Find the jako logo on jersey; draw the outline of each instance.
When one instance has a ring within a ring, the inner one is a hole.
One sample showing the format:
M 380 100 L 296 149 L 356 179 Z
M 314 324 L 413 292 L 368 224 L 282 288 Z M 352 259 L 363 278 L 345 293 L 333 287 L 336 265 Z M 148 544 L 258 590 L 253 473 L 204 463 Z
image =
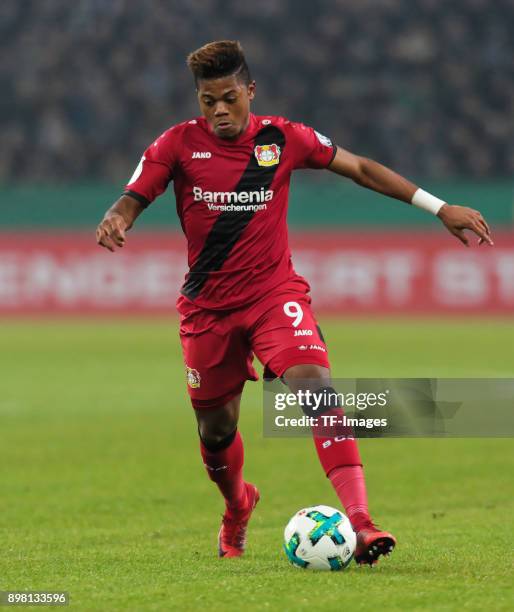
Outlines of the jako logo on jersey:
M 196 152 L 196 151 L 192 153 L 192 159 L 209 159 L 212 157 L 212 153 L 210 152 Z
M 275 144 L 271 144 L 269 145 L 257 145 L 254 150 L 255 157 L 259 166 L 268 167 L 279 164 L 281 151 L 279 146 Z
M 191 368 L 186 365 L 186 372 L 187 384 L 192 388 L 199 388 L 200 386 L 201 378 L 199 372 L 195 369 Z
M 295 330 L 294 336 L 312 336 L 313 334 L 312 330 L 304 329 L 298 329 L 300 330 Z
M 311 344 L 313 345 L 309 345 L 309 349 L 312 350 L 320 350 L 318 351 L 326 352 L 326 350 L 325 348 L 321 346 L 316 344 Z
M 316 344 L 312 344 L 308 346 L 304 345 L 301 345 L 297 347 L 298 349 L 303 351 L 306 350 L 318 350 L 324 352 L 326 352 L 326 349 L 319 345 Z
M 273 200 L 274 191 L 261 188 L 255 191 L 227 192 L 221 192 L 203 191 L 201 187 L 194 186 L 193 191 L 194 201 L 203 201 L 207 203 L 236 204 L 257 203 L 267 202 Z

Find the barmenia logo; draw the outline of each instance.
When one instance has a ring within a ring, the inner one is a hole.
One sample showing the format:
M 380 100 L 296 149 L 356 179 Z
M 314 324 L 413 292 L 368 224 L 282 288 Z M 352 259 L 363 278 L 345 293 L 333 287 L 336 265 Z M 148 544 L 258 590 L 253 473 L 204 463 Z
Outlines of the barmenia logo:
M 266 210 L 267 207 L 265 203 L 272 200 L 274 194 L 273 190 L 266 190 L 263 188 L 254 191 L 228 192 L 221 192 L 205 191 L 200 187 L 194 186 L 193 191 L 194 201 L 201 201 L 205 202 L 210 210 L 235 211 L 242 211 L 251 210 L 253 211 Z

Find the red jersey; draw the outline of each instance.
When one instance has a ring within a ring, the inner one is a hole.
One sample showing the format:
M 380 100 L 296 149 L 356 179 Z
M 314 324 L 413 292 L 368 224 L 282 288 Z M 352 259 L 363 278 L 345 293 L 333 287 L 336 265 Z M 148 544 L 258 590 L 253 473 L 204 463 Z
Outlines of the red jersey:
M 282 283 L 298 276 L 292 266 L 286 224 L 289 186 L 292 170 L 299 168 L 326 168 L 334 158 L 337 149 L 330 140 L 309 127 L 274 116 L 257 116 L 250 114 L 247 129 L 236 140 L 224 140 L 215 135 L 204 118 L 198 118 L 174 126 L 162 134 L 145 152 L 124 193 L 134 197 L 146 206 L 162 193 L 173 179 L 177 212 L 187 240 L 189 269 L 181 293 L 200 307 L 218 310 L 236 308 L 254 301 Z

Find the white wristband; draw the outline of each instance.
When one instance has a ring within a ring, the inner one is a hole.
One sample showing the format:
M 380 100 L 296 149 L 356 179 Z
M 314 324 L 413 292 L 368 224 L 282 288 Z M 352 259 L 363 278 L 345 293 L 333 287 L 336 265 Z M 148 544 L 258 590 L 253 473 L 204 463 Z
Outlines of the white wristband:
M 412 197 L 411 203 L 415 206 L 428 211 L 436 215 L 437 215 L 440 209 L 446 202 L 434 196 L 420 188 L 419 187 Z

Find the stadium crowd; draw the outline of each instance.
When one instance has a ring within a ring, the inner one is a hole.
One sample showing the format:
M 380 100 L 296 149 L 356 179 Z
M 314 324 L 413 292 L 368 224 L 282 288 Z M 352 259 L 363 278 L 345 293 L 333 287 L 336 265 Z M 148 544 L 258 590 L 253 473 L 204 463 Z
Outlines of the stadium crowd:
M 82 179 L 118 181 L 130 175 L 144 146 L 168 126 L 197 114 L 193 84 L 185 64 L 186 53 L 204 43 L 218 38 L 238 38 L 242 42 L 258 88 L 255 112 L 282 115 L 310 124 L 333 137 L 339 145 L 379 160 L 410 176 L 511 176 L 514 163 L 514 37 L 514 0 L 457 0 L 452 3 L 435 0 L 321 0 L 315 3 L 290 0 L 261 0 L 255 4 L 231 0 L 125 0 L 4 0 L 0 5 L 0 125 L 0 181 L 68 181 Z

